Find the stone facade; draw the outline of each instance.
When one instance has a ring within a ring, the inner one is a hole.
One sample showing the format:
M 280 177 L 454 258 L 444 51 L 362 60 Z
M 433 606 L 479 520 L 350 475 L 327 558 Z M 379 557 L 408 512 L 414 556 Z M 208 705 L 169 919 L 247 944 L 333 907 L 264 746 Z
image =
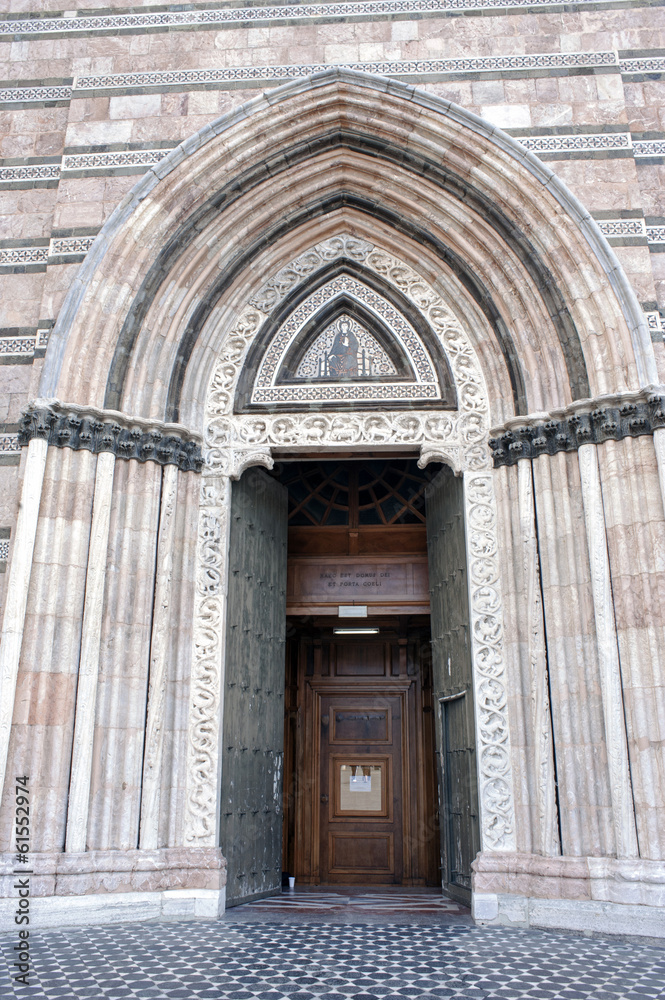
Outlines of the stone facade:
M 4 52 L 0 259 L 0 587 L 2 602 L 0 768 L 7 773 L 0 829 L 6 874 L 11 871 L 12 775 L 32 774 L 36 893 L 43 921 L 62 919 L 61 895 L 79 895 L 80 917 L 130 912 L 139 893 L 146 915 L 208 915 L 223 908 L 224 860 L 217 840 L 217 811 L 230 482 L 252 464 L 271 466 L 275 452 L 410 450 L 464 475 L 483 841 L 473 880 L 476 919 L 665 934 L 665 744 L 664 723 L 665 383 L 665 201 L 663 197 L 665 24 L 659 7 L 637 3 L 429 0 L 141 9 L 112 4 L 78 15 L 11 0 L 0 22 L 0 52 Z M 344 292 L 396 333 L 415 376 L 389 391 L 363 383 L 324 395 L 278 380 L 283 353 L 268 372 L 269 345 L 279 345 L 278 308 Z M 438 375 L 416 359 L 442 355 Z

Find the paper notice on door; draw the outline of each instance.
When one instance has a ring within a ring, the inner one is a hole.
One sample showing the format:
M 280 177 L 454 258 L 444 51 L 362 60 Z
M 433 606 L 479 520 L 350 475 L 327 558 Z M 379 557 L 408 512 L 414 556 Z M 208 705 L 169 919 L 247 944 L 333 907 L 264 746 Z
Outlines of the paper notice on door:
M 379 813 L 384 809 L 383 794 L 382 790 L 384 785 L 383 770 L 386 764 L 342 764 L 340 761 L 337 780 L 338 784 L 338 805 L 334 808 L 339 810 L 340 815 L 346 812 L 355 814 L 368 812 Z

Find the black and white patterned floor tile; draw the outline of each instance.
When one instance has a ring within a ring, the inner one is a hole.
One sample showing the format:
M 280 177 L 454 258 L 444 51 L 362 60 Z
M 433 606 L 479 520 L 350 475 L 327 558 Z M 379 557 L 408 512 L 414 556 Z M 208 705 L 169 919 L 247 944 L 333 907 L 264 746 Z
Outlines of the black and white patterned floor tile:
M 0 978 L 0 996 L 43 1000 L 122 1000 L 283 1000 L 445 1000 L 449 997 L 470 1000 L 663 1000 L 665 979 L 665 950 L 651 945 L 543 932 L 497 928 L 485 929 L 461 925 L 430 926 L 264 922 L 216 922 L 141 924 L 32 933 L 33 970 L 31 987 L 14 986 L 6 971 L 12 960 L 13 936 L 4 935 L 1 944 L 7 964 Z
M 439 894 L 383 892 L 357 893 L 348 894 L 342 891 L 328 892 L 303 892 L 293 891 L 279 896 L 267 898 L 255 903 L 247 904 L 242 909 L 248 912 L 285 913 L 297 911 L 326 913 L 347 910 L 351 913 L 368 913 L 386 916 L 398 913 L 402 915 L 441 915 L 446 914 L 458 916 L 470 913 L 468 908 Z

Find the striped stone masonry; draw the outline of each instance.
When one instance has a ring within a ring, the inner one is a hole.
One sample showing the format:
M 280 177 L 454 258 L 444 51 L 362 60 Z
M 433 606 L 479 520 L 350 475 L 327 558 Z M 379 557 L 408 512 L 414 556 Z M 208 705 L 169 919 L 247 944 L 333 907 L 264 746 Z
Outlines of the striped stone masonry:
M 59 16 L 0 21 L 0 37 L 31 36 L 68 35 L 143 31 L 147 29 L 210 28 L 250 26 L 268 22 L 319 21 L 390 17 L 407 14 L 424 15 L 439 15 L 488 12 L 507 13 L 523 10 L 560 9 L 565 5 L 561 0 L 363 0 L 356 2 L 281 5 L 277 6 L 228 7 L 184 11 L 175 9 L 141 13 L 136 11 L 96 15 L 74 12 Z M 607 0 L 575 0 L 565 4 L 566 9 L 581 9 L 604 6 Z M 612 6 L 634 6 L 634 0 L 613 0 Z
M 145 93 L 153 90 L 204 89 L 245 83 L 249 85 L 268 85 L 295 79 L 301 79 L 331 68 L 325 63 L 245 66 L 155 71 L 80 76 L 56 83 L 30 85 L 18 82 L 15 86 L 0 88 L 0 101 L 5 104 L 25 104 L 67 101 L 87 95 L 91 92 Z M 638 58 L 623 58 L 619 50 L 604 51 L 560 52 L 435 59 L 353 62 L 336 64 L 342 69 L 349 69 L 392 77 L 439 79 L 474 77 L 478 74 L 507 74 L 515 76 L 539 74 L 548 74 L 553 71 L 605 70 L 628 75 L 665 73 L 665 55 L 658 53 Z M 641 155 L 661 155 L 645 152 Z

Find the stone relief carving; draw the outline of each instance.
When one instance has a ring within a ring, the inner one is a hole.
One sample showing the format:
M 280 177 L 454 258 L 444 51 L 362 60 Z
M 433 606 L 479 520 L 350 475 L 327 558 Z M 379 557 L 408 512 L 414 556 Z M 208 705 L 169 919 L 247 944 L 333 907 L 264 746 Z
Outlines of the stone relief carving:
M 417 272 L 383 250 L 344 234 L 317 245 L 271 279 L 244 309 L 225 340 L 209 387 L 203 445 L 204 471 L 199 538 L 199 574 L 190 713 L 191 754 L 188 766 L 188 842 L 208 843 L 215 827 L 216 763 L 212 758 L 219 718 L 222 663 L 223 595 L 226 572 L 225 562 L 229 479 L 238 477 L 251 464 L 272 465 L 271 449 L 351 448 L 360 451 L 398 445 L 419 447 L 421 467 L 434 459 L 445 462 L 464 476 L 477 724 L 481 818 L 484 850 L 515 850 L 515 825 L 504 661 L 502 652 L 503 632 L 492 465 L 488 446 L 488 401 L 482 374 L 468 337 L 451 310 Z M 260 415 L 232 414 L 235 389 L 249 346 L 260 329 L 268 310 L 332 255 L 342 257 L 346 252 L 362 257 L 365 264 L 397 287 L 423 314 L 441 340 L 456 382 L 459 411 L 394 411 L 314 412 Z
M 552 455 L 562 451 L 574 451 L 587 444 L 653 434 L 655 430 L 665 427 L 665 398 L 662 394 L 662 387 L 648 386 L 641 390 L 620 395 L 600 397 L 575 403 L 563 410 L 551 413 L 546 421 L 530 422 L 510 421 L 508 426 L 488 441 L 493 453 L 495 467 L 513 465 L 521 459 L 534 458 L 542 454 Z
M 295 377 L 301 379 L 348 377 L 394 376 L 398 374 L 395 366 L 374 336 L 352 317 L 344 315 L 337 321 L 326 328 L 306 352 L 296 370 Z
M 186 428 L 154 421 L 135 419 L 122 414 L 69 404 L 65 405 L 53 400 L 36 400 L 26 411 L 20 420 L 19 444 L 25 447 L 34 436 L 46 439 L 49 445 L 76 450 L 88 450 L 94 453 L 110 452 L 118 458 L 157 462 L 162 465 L 173 464 L 183 471 L 200 471 L 202 464 L 200 446 Z
M 221 475 L 203 476 L 201 482 L 197 550 L 194 645 L 190 692 L 186 775 L 185 844 L 192 846 L 217 846 L 217 800 L 219 780 L 219 727 L 222 687 L 221 667 L 224 654 L 228 539 L 231 492 L 229 479 Z
M 257 294 L 249 300 L 249 305 L 267 315 L 286 295 L 291 289 L 324 264 L 343 257 L 358 263 L 364 262 L 373 248 L 373 244 L 346 234 L 341 234 L 323 241 L 301 255 L 288 265 L 280 270 L 263 285 Z
M 491 472 L 479 473 L 468 471 L 464 475 L 467 542 L 467 556 L 469 571 L 477 738 L 479 767 L 479 785 L 483 850 L 515 850 L 514 810 L 509 729 L 503 653 L 503 627 L 493 482 Z
M 477 430 L 473 423 L 463 426 L 464 440 L 460 441 L 462 434 L 460 418 L 456 415 L 424 411 L 384 411 L 363 413 L 272 414 L 263 416 L 245 415 L 224 415 L 213 417 L 208 421 L 205 431 L 204 456 L 207 468 L 237 479 L 248 465 L 259 463 L 272 468 L 271 448 L 289 448 L 306 450 L 347 446 L 374 448 L 398 444 L 421 446 L 421 466 L 434 459 L 447 462 L 457 473 L 462 472 L 467 454 L 472 463 L 481 461 L 481 448 L 476 455 L 474 447 Z M 489 460 L 483 455 L 485 466 Z
M 434 400 L 440 398 L 440 389 L 431 359 L 418 334 L 391 303 L 360 281 L 345 273 L 332 279 L 305 299 L 286 319 L 272 339 L 258 367 L 251 396 L 251 402 L 258 405 L 318 402 L 384 400 L 388 403 L 392 399 Z M 348 384 L 340 384 L 329 378 L 324 386 L 317 382 L 276 386 L 277 375 L 283 368 L 286 355 L 302 329 L 328 304 L 332 303 L 343 295 L 350 297 L 381 318 L 402 353 L 407 357 L 414 374 L 406 383 L 384 382 L 360 385 L 352 378 Z

